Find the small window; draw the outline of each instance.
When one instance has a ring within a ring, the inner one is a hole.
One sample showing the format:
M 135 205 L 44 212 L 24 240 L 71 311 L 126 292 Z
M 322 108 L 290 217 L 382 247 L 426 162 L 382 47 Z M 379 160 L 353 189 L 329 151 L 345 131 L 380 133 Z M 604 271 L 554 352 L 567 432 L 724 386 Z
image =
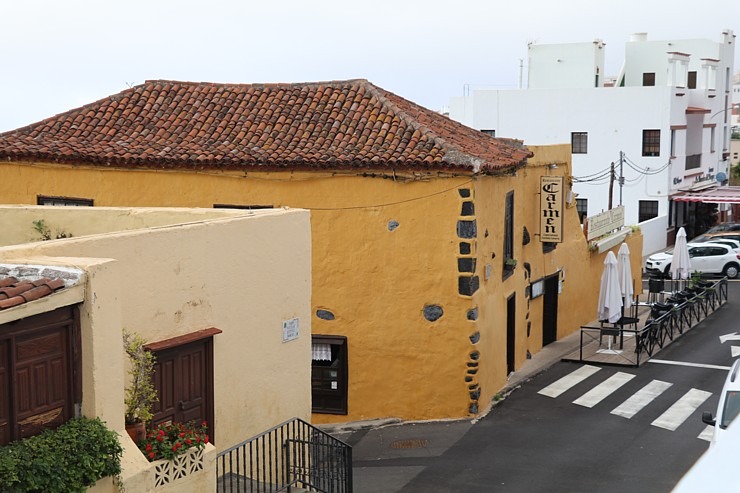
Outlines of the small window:
M 342 336 L 317 336 L 312 336 L 312 371 L 311 375 L 312 395 L 312 412 L 316 413 L 337 414 L 347 414 L 348 389 L 348 367 L 347 338 Z
M 581 225 L 588 216 L 588 199 L 582 198 L 584 199 L 578 198 L 576 200 L 576 207 Z
M 587 154 L 587 146 L 588 136 L 587 132 L 571 132 L 571 138 L 572 154 Z
M 655 86 L 655 73 L 643 73 L 643 81 L 642 85 L 647 87 L 648 86 Z
M 716 152 L 716 144 L 715 146 L 716 136 L 715 127 L 711 127 L 710 134 L 710 152 Z
M 690 89 L 696 89 L 697 85 L 697 72 L 695 71 L 689 71 L 688 74 L 688 80 L 687 87 Z
M 649 130 L 643 130 L 642 152 L 642 156 L 655 157 L 660 155 L 660 129 L 651 129 Z
M 658 216 L 658 201 L 650 201 L 641 200 L 639 203 L 639 209 L 638 222 L 642 222 L 654 218 Z
M 93 206 L 93 199 L 81 198 L 65 197 L 51 196 L 37 195 L 37 205 L 48 206 Z
M 481 132 L 488 135 L 492 137 L 494 137 L 496 136 L 495 131 L 495 129 L 482 129 Z
M 676 156 L 675 152 L 676 142 L 676 131 L 675 129 L 671 129 L 670 138 L 670 156 L 672 157 Z

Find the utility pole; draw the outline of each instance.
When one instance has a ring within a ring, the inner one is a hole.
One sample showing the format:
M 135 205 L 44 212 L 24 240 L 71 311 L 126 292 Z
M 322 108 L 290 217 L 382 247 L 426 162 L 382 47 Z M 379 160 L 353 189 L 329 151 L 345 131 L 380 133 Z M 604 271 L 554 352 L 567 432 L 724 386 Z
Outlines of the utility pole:
M 624 181 L 623 170 L 623 151 L 620 150 L 619 157 L 619 166 L 620 170 L 619 183 L 620 188 L 619 195 L 619 205 L 622 206 L 623 190 Z
M 612 204 L 613 189 L 615 177 L 615 171 L 614 166 L 615 166 L 614 162 L 611 163 L 610 172 L 609 190 L 608 203 L 608 210 L 612 209 L 613 202 Z

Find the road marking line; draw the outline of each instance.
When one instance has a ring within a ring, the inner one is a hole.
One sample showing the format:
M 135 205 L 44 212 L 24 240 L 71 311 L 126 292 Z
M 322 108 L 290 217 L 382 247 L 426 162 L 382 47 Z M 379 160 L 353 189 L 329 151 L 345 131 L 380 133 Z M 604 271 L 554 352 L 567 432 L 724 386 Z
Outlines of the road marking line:
M 630 397 L 610 413 L 630 419 L 631 418 L 674 384 L 658 380 L 653 380 L 648 384 Z
M 697 438 L 710 442 L 711 442 L 714 434 L 714 426 L 707 425 L 703 431 L 699 434 Z
M 589 365 L 583 365 L 583 366 L 554 382 L 548 386 L 540 390 L 538 393 L 549 397 L 555 398 L 600 370 L 600 368 Z
M 669 430 L 674 431 L 704 402 L 711 396 L 712 393 L 692 388 L 659 417 L 651 423 L 651 425 Z
M 656 359 L 650 359 L 649 362 L 653 363 L 671 365 L 680 366 L 695 367 L 700 368 L 715 369 L 729 371 L 732 367 L 726 366 L 712 365 L 696 363 L 685 362 L 664 360 Z
M 577 399 L 572 402 L 575 404 L 586 407 L 591 408 L 635 377 L 635 375 L 621 372 L 617 372 L 606 380 L 589 391 Z

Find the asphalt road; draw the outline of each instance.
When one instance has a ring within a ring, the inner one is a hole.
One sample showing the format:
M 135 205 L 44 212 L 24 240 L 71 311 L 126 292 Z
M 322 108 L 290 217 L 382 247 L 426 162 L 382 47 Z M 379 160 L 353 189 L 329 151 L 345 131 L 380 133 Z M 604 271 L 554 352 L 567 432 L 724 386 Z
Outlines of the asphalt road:
M 562 388 L 560 393 L 542 390 L 585 366 L 577 363 L 560 362 L 521 386 L 478 423 L 425 424 L 382 431 L 386 445 L 399 444 L 397 453 L 373 458 L 362 447 L 361 437 L 356 436 L 355 471 L 356 491 L 362 493 L 400 491 L 405 493 L 453 492 L 578 493 L 669 492 L 682 476 L 708 447 L 709 428 L 701 422 L 701 411 L 715 412 L 719 393 L 732 360 L 730 347 L 734 341 L 720 342 L 719 336 L 740 331 L 740 283 L 731 282 L 728 303 L 656 355 L 661 362 L 649 362 L 639 369 L 615 367 L 586 367 L 590 374 L 578 383 Z M 654 395 L 633 409 L 625 411 L 626 401 L 632 403 L 645 393 L 650 388 Z M 617 381 L 618 388 L 600 392 L 606 385 Z M 430 450 L 425 444 L 438 444 L 437 450 Z

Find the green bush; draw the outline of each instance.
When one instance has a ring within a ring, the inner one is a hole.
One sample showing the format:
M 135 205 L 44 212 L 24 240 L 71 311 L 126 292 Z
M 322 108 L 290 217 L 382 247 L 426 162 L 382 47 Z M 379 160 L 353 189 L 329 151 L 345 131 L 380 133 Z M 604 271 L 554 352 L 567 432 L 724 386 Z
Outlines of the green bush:
M 104 423 L 98 419 L 79 418 L 71 420 L 54 430 L 47 430 L 40 435 L 15 442 L 0 448 L 0 491 L 11 493 L 27 492 L 31 493 L 42 492 L 73 493 L 82 492 L 101 478 L 109 476 L 119 477 L 121 470 L 120 463 L 122 452 L 117 433 L 107 429 Z

